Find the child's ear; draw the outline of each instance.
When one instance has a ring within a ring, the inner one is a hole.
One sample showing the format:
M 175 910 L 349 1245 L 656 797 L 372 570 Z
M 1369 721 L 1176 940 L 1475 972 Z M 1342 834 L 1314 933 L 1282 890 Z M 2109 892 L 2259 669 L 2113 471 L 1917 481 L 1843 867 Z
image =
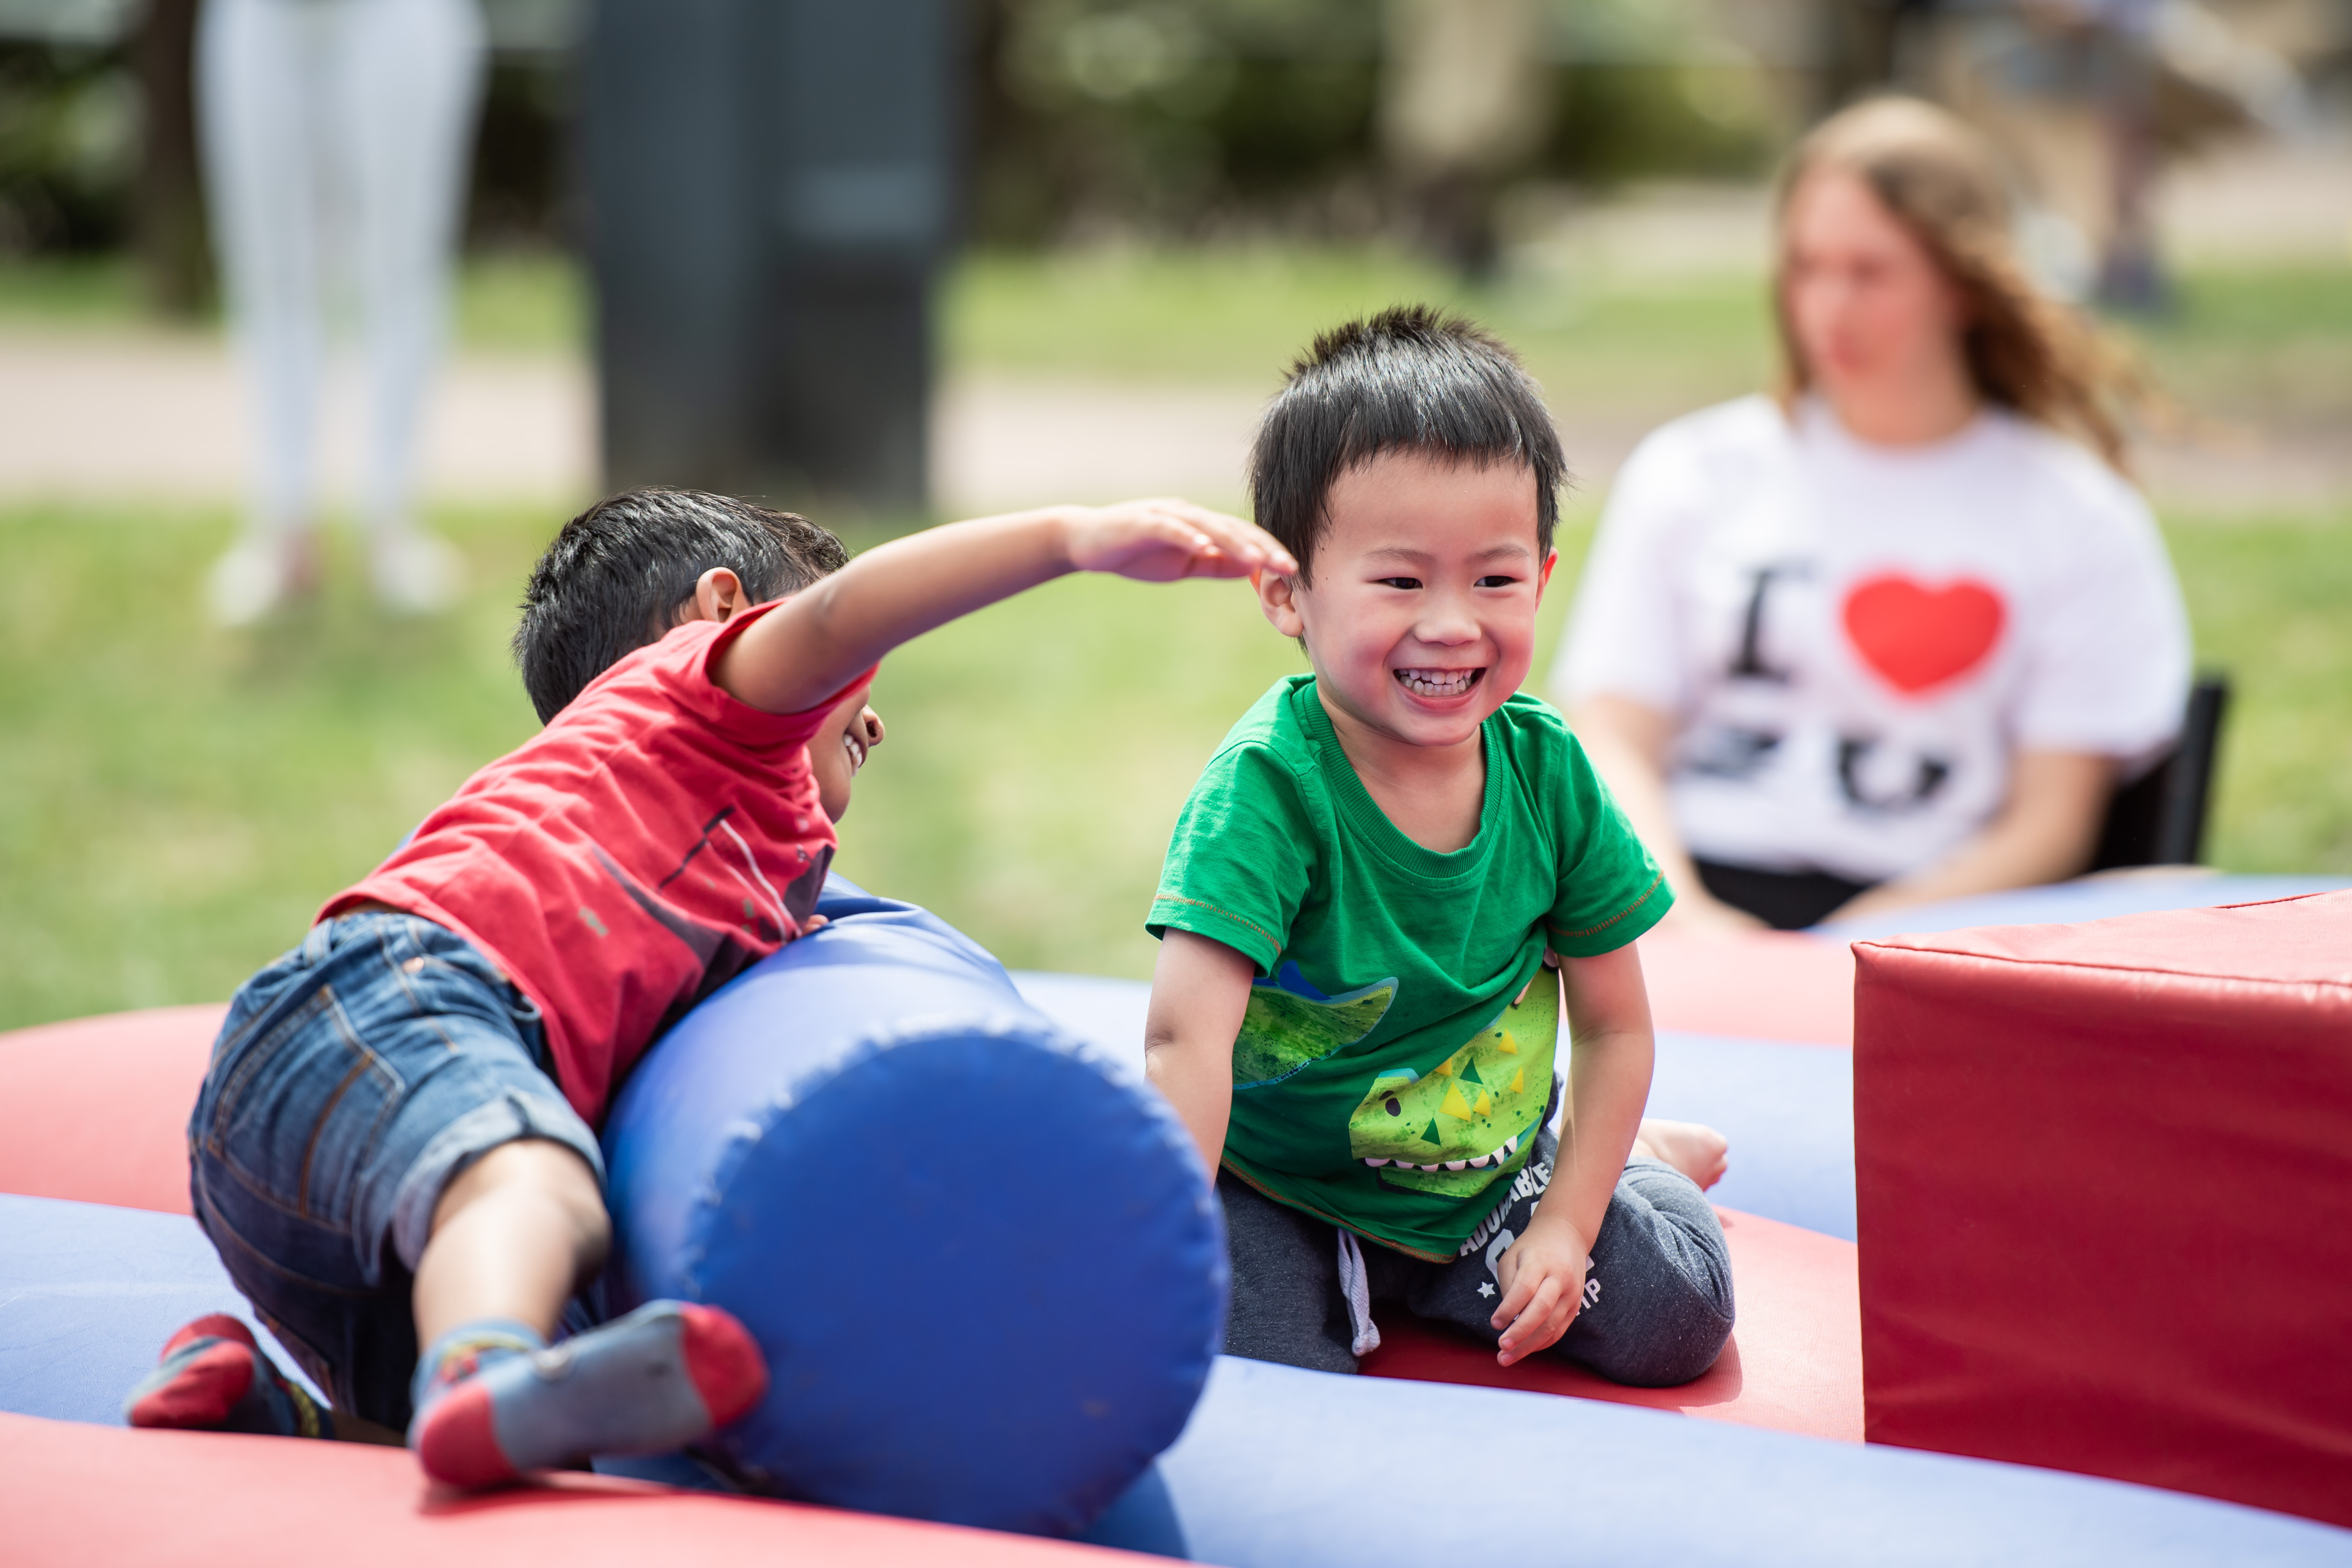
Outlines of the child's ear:
M 748 595 L 739 577 L 730 569 L 722 566 L 709 569 L 698 579 L 692 603 L 693 618 L 723 623 L 738 611 L 749 607 Z
M 1557 549 L 1548 551 L 1538 573 L 1538 599 L 1539 603 L 1559 558 Z
M 1262 612 L 1270 624 L 1284 636 L 1294 638 L 1303 637 L 1304 625 L 1297 605 L 1298 588 L 1296 578 L 1276 574 L 1261 569 L 1252 574 L 1252 582 L 1257 591 Z

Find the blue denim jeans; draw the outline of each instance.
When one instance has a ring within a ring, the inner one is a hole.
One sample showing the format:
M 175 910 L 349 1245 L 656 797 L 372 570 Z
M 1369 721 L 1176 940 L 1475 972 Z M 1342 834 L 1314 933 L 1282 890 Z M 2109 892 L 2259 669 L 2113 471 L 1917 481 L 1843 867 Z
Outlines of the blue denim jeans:
M 571 1147 L 603 1178 L 599 1144 L 548 1073 L 538 1012 L 471 943 L 440 925 L 407 915 L 370 911 L 318 924 L 303 943 L 250 979 L 233 1000 L 189 1127 L 194 1211 L 240 1290 L 338 1407 L 397 1429 L 408 1423 L 410 1378 L 419 1352 L 410 1304 L 411 1283 L 443 1188 L 473 1160 L 506 1142 L 538 1137 Z

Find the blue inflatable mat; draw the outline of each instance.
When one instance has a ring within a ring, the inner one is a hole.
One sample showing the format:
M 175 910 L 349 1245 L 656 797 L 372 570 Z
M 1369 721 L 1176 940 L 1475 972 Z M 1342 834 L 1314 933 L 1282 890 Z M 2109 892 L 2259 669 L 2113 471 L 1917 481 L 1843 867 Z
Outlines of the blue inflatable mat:
M 1866 1449 L 1554 1396 L 1314 1373 L 1221 1357 L 1184 1436 L 1087 1539 L 1245 1568 L 1360 1568 L 1370 1563 L 1669 1561 L 1681 1564 L 2008 1564 L 2352 1563 L 2352 1534 L 2244 1509 L 2091 1479 L 1898 1450 Z M 0 1194 L 0 1407 L 11 1412 L 114 1424 L 121 1396 L 173 1328 L 203 1311 L 243 1309 L 204 1238 L 187 1217 Z
M 1708 1196 L 1726 1206 L 1852 1240 L 1856 1234 L 1852 1105 L 1852 1055 L 1846 1049 L 1662 1030 L 1647 1111 L 1654 1116 L 1705 1122 L 1725 1132 L 1733 1145 L 1728 1173 Z M 1142 982 L 1020 971 L 1013 976 L 1025 998 L 1064 1027 L 1139 1072 L 1149 986 Z
M 119 1426 L 122 1400 L 133 1384 L 153 1368 L 163 1342 L 186 1321 L 209 1312 L 227 1312 L 245 1321 L 290 1373 L 294 1365 L 256 1320 L 193 1220 L 184 1216 L 44 1198 L 0 1194 L 0 1411 Z
M 2093 876 L 2068 882 L 1941 901 L 1859 921 L 1833 922 L 1811 928 L 1815 933 L 1844 942 L 1992 926 L 2082 922 L 2134 914 L 2265 901 L 2352 887 L 2352 879 L 2337 877 L 2238 876 L 2194 870 L 2179 872 L 2168 870 Z
M 1706 1195 L 1721 1205 L 1853 1241 L 1857 1236 L 1852 1086 L 1853 1055 L 1848 1049 L 1661 1030 L 1646 1112 L 1652 1116 L 1707 1123 L 1724 1133 L 1731 1144 L 1727 1174 Z
M 1184 1436 L 1159 1463 L 1168 1504 L 1192 1558 L 1234 1568 L 1366 1568 L 1366 1564 L 1650 1563 L 1733 1568 L 1879 1568 L 1891 1564 L 2168 1568 L 2171 1565 L 2352 1564 L 2352 1532 L 2247 1508 L 2107 1480 L 1906 1450 L 1838 1444 L 1559 1396 L 1313 1373 L 1223 1357 Z

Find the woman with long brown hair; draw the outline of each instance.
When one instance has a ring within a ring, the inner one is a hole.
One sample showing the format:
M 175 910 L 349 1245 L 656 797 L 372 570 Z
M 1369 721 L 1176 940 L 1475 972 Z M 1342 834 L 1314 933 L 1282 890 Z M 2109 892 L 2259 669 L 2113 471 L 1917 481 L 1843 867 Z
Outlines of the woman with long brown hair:
M 2015 256 L 2001 180 L 1986 144 L 1949 114 L 1917 100 L 1883 98 L 1831 118 L 1797 148 L 1780 186 L 1775 300 L 1785 368 L 1780 392 L 1700 411 L 1654 432 L 1620 474 L 1589 562 L 1553 682 L 1587 748 L 1675 885 L 1683 924 L 1798 926 L 2065 878 L 2087 865 L 2113 785 L 2177 733 L 2187 684 L 2189 638 L 2176 582 L 2148 508 L 2125 475 L 2119 407 L 2131 393 L 2123 364 L 2084 321 L 2035 291 Z

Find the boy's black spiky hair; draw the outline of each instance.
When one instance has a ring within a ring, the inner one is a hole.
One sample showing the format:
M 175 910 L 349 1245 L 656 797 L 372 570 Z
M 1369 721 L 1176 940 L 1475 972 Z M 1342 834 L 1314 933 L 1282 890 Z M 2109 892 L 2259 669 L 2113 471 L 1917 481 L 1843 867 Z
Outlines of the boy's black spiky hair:
M 1265 412 L 1249 458 L 1248 482 L 1256 521 L 1299 560 L 1301 580 L 1310 582 L 1313 549 L 1327 522 L 1330 487 L 1348 470 L 1389 452 L 1415 452 L 1480 466 L 1508 462 L 1530 467 L 1537 485 L 1538 546 L 1548 554 L 1557 522 L 1559 491 L 1569 477 L 1561 447 L 1538 388 L 1510 348 L 1465 318 L 1424 305 L 1403 305 L 1357 320 L 1318 336 Z
M 845 564 L 847 552 L 835 535 L 804 519 L 726 496 L 684 489 L 644 489 L 615 495 L 593 506 L 565 525 L 535 566 L 528 583 L 512 647 L 529 694 L 542 721 L 551 720 L 606 668 L 670 630 L 703 574 L 715 566 L 732 570 L 755 605 L 796 592 Z

